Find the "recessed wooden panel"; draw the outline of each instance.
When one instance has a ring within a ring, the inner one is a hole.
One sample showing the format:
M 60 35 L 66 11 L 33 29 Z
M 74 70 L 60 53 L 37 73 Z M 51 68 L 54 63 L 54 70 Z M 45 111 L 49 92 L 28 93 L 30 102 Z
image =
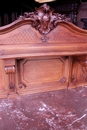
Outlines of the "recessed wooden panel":
M 58 81 L 63 75 L 63 71 L 64 65 L 63 61 L 59 58 L 55 58 L 57 59 L 41 59 L 31 60 L 27 60 L 27 59 L 22 62 L 21 65 L 21 78 L 24 83 L 27 84 L 43 83 L 50 82 Z

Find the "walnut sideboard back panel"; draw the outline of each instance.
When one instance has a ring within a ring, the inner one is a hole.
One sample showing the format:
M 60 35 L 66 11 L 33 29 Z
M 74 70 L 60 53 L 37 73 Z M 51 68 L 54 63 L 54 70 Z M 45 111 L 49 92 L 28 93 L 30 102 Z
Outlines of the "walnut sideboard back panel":
M 69 18 L 65 18 L 67 17 L 58 13 L 55 13 L 53 9 L 46 4 L 44 4 L 39 8 L 35 8 L 35 12 L 27 13 L 24 14 L 24 16 L 20 16 L 17 20 L 10 24 L 2 27 L 0 27 L 0 96 L 1 98 L 6 97 L 9 95 L 11 96 L 27 94 L 50 91 L 54 90 L 71 88 L 73 87 L 87 85 L 87 31 L 79 28 L 71 23 Z

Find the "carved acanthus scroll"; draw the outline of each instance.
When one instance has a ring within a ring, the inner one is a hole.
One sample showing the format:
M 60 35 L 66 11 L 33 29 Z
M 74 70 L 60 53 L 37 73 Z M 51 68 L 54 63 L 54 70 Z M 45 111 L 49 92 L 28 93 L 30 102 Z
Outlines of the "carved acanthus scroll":
M 81 55 L 77 56 L 73 56 L 73 64 L 72 69 L 73 67 L 72 72 L 72 76 L 71 80 L 74 84 L 78 82 L 87 82 L 87 55 Z
M 24 16 L 20 16 L 19 19 L 20 20 L 28 20 L 26 19 L 30 20 L 31 25 L 36 29 L 40 31 L 39 32 L 43 35 L 46 35 L 47 34 L 57 26 L 59 22 L 65 21 L 67 22 L 72 21 L 64 15 L 62 15 L 53 11 L 55 10 L 53 9 L 49 6 L 47 4 L 43 4 L 41 7 L 37 8 L 35 8 L 35 12 L 31 12 L 27 13 L 29 12 L 24 13 Z
M 3 62 L 5 62 L 5 71 L 7 75 L 8 73 L 9 83 L 9 87 L 8 85 L 9 89 L 9 92 L 12 91 L 10 92 L 16 91 L 15 82 L 15 71 L 16 73 L 15 64 L 15 59 L 7 59 Z M 9 93 L 8 93 L 8 94 L 9 94 Z

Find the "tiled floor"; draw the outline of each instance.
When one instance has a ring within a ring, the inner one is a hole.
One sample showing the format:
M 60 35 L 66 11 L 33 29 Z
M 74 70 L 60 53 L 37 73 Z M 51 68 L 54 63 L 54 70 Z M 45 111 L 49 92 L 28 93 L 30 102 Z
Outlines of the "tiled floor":
M 57 91 L 49 92 L 42 93 L 29 95 L 23 96 L 17 98 L 5 99 L 0 99 L 0 130 L 87 130 L 87 86 L 83 87 L 81 87 L 73 89 L 67 90 L 61 90 Z

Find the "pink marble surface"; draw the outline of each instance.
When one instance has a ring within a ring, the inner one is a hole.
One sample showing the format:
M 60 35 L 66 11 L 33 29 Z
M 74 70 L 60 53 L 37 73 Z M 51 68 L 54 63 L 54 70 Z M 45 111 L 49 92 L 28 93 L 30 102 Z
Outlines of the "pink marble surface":
M 87 130 L 87 86 L 83 87 L 67 90 L 62 90 L 50 92 L 36 94 L 23 96 L 16 98 L 0 99 L 0 130 Z

